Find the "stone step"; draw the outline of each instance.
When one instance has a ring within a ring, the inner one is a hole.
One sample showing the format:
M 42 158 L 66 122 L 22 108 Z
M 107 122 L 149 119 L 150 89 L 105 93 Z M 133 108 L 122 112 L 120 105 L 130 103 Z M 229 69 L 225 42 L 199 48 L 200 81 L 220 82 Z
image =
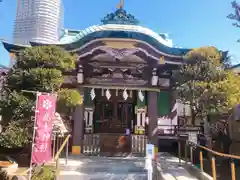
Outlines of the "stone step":
M 123 179 L 140 180 L 145 180 L 147 179 L 146 174 L 147 174 L 145 169 L 144 171 L 144 162 L 145 162 L 143 158 L 139 158 L 133 159 L 134 158 L 111 157 L 94 157 L 78 156 L 74 156 L 70 156 L 69 164 L 60 172 L 61 178 L 59 179 L 64 178 L 65 179 L 69 178 L 72 180 L 104 180 L 108 179 L 115 180 Z M 77 165 L 77 162 L 81 162 L 82 164 Z M 76 163 L 74 164 L 78 166 L 71 165 L 71 163 Z M 71 159 L 74 158 L 75 162 Z
M 147 176 L 142 174 L 113 174 L 107 173 L 99 175 L 100 174 L 90 174 L 92 175 L 87 174 L 72 172 L 61 172 L 60 176 L 60 180 L 65 180 L 67 178 L 71 178 L 71 180 L 105 180 L 109 179 L 114 180 L 126 179 L 137 180 L 147 180 Z

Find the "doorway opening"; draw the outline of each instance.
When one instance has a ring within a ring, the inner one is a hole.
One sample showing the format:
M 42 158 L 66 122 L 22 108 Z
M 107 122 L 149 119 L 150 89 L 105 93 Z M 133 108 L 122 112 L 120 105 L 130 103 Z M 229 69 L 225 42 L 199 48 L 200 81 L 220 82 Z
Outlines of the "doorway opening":
M 125 101 L 122 95 L 123 91 L 124 90 L 120 90 L 119 89 L 117 93 L 116 90 L 111 90 L 111 97 L 109 100 L 104 96 L 102 96 L 101 90 L 100 90 L 96 92 L 95 104 L 94 117 L 94 132 L 97 133 L 121 133 L 121 134 L 126 132 L 126 129 L 130 129 L 131 132 L 134 124 L 133 124 L 135 117 L 134 109 L 135 105 L 135 93 L 134 95 L 133 91 L 131 96 L 129 96 Z

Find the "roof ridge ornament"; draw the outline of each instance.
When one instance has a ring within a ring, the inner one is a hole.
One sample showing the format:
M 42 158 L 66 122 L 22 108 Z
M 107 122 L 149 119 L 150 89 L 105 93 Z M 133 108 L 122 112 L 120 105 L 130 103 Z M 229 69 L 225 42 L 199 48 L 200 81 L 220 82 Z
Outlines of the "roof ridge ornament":
M 120 0 L 120 2 L 117 7 L 119 9 L 123 9 L 124 4 L 124 0 Z
M 117 5 L 118 9 L 113 13 L 108 14 L 100 21 L 104 24 L 117 24 L 134 25 L 138 25 L 139 23 L 139 22 L 133 15 L 129 14 L 127 14 L 127 13 L 123 8 L 124 4 L 124 0 L 120 0 L 120 2 L 118 6 Z

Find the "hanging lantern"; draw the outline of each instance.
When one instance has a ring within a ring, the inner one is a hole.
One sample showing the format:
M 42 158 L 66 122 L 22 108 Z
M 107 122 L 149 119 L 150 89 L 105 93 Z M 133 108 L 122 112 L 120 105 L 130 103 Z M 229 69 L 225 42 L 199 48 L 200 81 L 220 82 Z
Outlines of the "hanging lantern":
M 94 88 L 93 88 L 90 93 L 91 99 L 94 100 L 96 96 Z
M 127 100 L 128 96 L 128 94 L 126 90 L 126 88 L 123 93 L 123 96 L 124 100 Z
M 151 83 L 153 87 L 154 86 L 157 86 L 158 81 L 158 77 L 156 72 L 157 70 L 155 67 L 153 70 Z
M 159 60 L 159 64 L 165 64 L 165 60 L 164 56 L 161 56 Z
M 109 90 L 107 89 L 105 94 L 108 100 L 111 98 L 111 94 Z
M 104 96 L 104 89 L 101 89 L 101 96 Z
M 143 102 L 144 98 L 144 96 L 141 90 L 138 92 L 138 96 L 141 102 Z
M 130 90 L 130 96 L 132 99 L 132 94 L 133 94 L 132 90 Z
M 77 75 L 77 82 L 78 84 L 82 84 L 83 82 L 83 70 L 81 65 L 79 65 L 79 67 Z

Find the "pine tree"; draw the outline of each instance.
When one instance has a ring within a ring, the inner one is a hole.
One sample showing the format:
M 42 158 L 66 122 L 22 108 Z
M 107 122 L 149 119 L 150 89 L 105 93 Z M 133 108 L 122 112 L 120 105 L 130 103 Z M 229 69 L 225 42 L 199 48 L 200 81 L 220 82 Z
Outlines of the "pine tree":
M 175 89 L 177 93 L 177 97 L 183 102 L 189 105 L 191 109 L 192 123 L 194 126 L 196 116 L 205 117 L 214 114 L 220 114 L 225 112 L 229 109 L 230 103 L 227 95 L 228 91 L 221 86 L 228 81 L 228 77 L 227 72 L 224 68 L 222 62 L 223 56 L 221 52 L 214 47 L 202 47 L 197 49 L 194 49 L 188 53 L 185 57 L 185 64 L 183 64 L 179 70 L 174 73 Z
M 5 127 L 5 131 L 6 133 L 9 125 L 18 128 L 32 127 L 32 116 L 34 116 L 34 109 L 36 97 L 36 93 L 28 93 L 31 92 L 40 92 L 57 93 L 58 97 L 57 110 L 60 114 L 68 116 L 71 109 L 81 102 L 81 97 L 78 91 L 73 89 L 66 89 L 62 88 L 64 80 L 64 73 L 73 71 L 75 69 L 76 57 L 68 52 L 67 52 L 59 47 L 53 46 L 41 46 L 37 47 L 33 47 L 27 48 L 21 52 L 17 57 L 16 63 L 12 69 L 8 73 L 6 86 L 3 93 L 4 97 L 0 103 L 2 118 L 2 122 Z M 6 142 L 7 141 L 6 137 L 1 139 Z M 14 141 L 12 145 L 15 146 Z M 12 144 L 8 142 L 7 144 Z

